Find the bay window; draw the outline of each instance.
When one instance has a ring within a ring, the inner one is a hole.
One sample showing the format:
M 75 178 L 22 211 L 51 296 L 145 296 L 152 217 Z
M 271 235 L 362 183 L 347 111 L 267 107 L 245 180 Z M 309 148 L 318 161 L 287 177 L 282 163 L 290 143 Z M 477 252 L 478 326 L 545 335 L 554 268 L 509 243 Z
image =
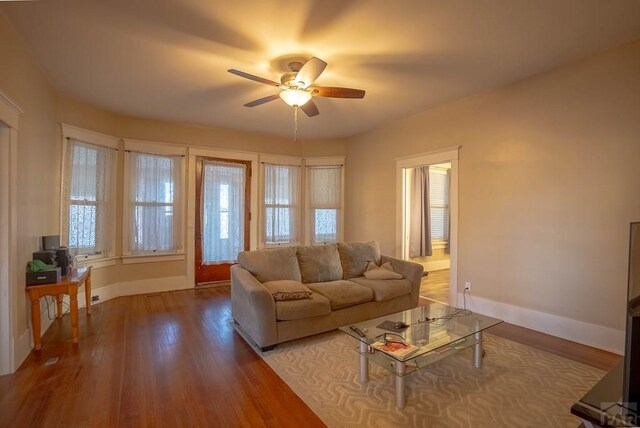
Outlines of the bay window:
M 184 251 L 183 236 L 184 160 L 184 155 L 178 147 L 176 151 L 163 147 L 153 151 L 131 150 L 132 144 L 128 143 L 125 152 L 125 216 L 123 224 L 124 240 L 124 255 L 146 255 L 179 253 Z
M 84 141 L 92 139 L 94 133 L 67 126 L 63 126 L 64 139 L 61 202 L 61 243 L 69 248 L 70 253 L 74 256 L 85 256 L 85 258 L 104 258 L 114 255 L 115 214 L 116 156 L 118 140 L 107 136 L 95 138 L 100 144 Z M 74 137 L 81 136 L 83 141 Z

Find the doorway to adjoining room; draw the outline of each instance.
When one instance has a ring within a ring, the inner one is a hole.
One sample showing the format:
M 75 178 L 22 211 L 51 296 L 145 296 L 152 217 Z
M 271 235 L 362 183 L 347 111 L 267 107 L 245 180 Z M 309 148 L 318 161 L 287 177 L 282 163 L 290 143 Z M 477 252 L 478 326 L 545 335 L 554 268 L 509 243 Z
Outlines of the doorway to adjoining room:
M 423 265 L 426 274 L 421 287 L 421 296 L 447 303 L 449 302 L 450 251 L 449 243 L 450 237 L 450 216 L 449 203 L 451 162 L 424 166 L 407 169 L 408 181 L 410 188 L 408 204 L 409 218 L 409 260 Z
M 400 197 L 399 198 L 399 212 L 400 253 L 403 259 L 422 264 L 426 273 L 422 281 L 420 296 L 452 305 L 457 305 L 457 279 L 456 270 L 457 248 L 457 163 L 458 148 L 397 160 Z

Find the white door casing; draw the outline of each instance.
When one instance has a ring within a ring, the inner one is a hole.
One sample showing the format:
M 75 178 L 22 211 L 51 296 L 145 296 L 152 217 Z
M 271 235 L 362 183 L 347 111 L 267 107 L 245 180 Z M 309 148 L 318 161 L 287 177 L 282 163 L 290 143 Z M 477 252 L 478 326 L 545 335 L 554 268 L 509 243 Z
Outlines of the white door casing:
M 458 233 L 458 165 L 459 145 L 431 152 L 417 154 L 396 159 L 396 256 L 403 259 L 408 259 L 408 212 L 407 208 L 408 200 L 408 184 L 406 178 L 406 169 L 448 162 L 451 164 L 451 174 L 449 202 L 450 216 L 450 278 L 449 301 L 451 305 L 457 305 L 457 287 Z
M 13 327 L 15 323 L 14 301 L 17 283 L 16 257 L 17 251 L 16 235 L 17 155 L 17 136 L 19 115 L 23 112 L 10 98 L 0 91 L 0 375 L 14 372 L 21 360 L 17 362 L 14 354 Z

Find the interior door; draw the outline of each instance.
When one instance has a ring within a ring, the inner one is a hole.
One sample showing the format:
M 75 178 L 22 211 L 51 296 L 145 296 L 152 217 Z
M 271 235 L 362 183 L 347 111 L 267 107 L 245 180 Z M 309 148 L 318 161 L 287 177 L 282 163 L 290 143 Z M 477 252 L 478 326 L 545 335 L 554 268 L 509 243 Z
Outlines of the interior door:
M 230 266 L 236 263 L 238 253 L 249 249 L 250 193 L 251 161 L 198 157 L 196 172 L 196 195 L 195 280 L 196 284 L 204 284 L 214 282 L 230 280 Z

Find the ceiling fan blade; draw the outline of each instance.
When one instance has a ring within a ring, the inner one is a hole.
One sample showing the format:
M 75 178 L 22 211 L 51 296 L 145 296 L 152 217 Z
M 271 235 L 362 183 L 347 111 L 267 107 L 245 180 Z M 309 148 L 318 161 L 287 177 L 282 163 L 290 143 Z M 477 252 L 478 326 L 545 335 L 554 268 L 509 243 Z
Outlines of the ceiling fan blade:
M 314 100 L 309 100 L 304 104 L 300 107 L 303 111 L 308 117 L 312 117 L 318 115 L 319 111 L 317 105 L 312 101 Z
M 364 90 L 350 88 L 332 87 L 312 87 L 314 95 L 322 97 L 343 98 L 364 98 L 365 94 Z
M 274 81 L 257 76 L 244 72 L 234 69 L 229 69 L 228 72 L 235 75 L 254 81 L 265 84 L 278 87 L 280 86 L 280 84 Z
M 274 94 L 269 96 L 258 99 L 248 103 L 244 104 L 245 107 L 253 107 L 261 105 L 275 100 L 279 98 L 279 94 Z
M 295 80 L 295 84 L 302 88 L 306 88 L 312 84 L 320 75 L 323 72 L 327 65 L 327 63 L 320 59 L 313 56 L 300 70 L 296 76 Z

